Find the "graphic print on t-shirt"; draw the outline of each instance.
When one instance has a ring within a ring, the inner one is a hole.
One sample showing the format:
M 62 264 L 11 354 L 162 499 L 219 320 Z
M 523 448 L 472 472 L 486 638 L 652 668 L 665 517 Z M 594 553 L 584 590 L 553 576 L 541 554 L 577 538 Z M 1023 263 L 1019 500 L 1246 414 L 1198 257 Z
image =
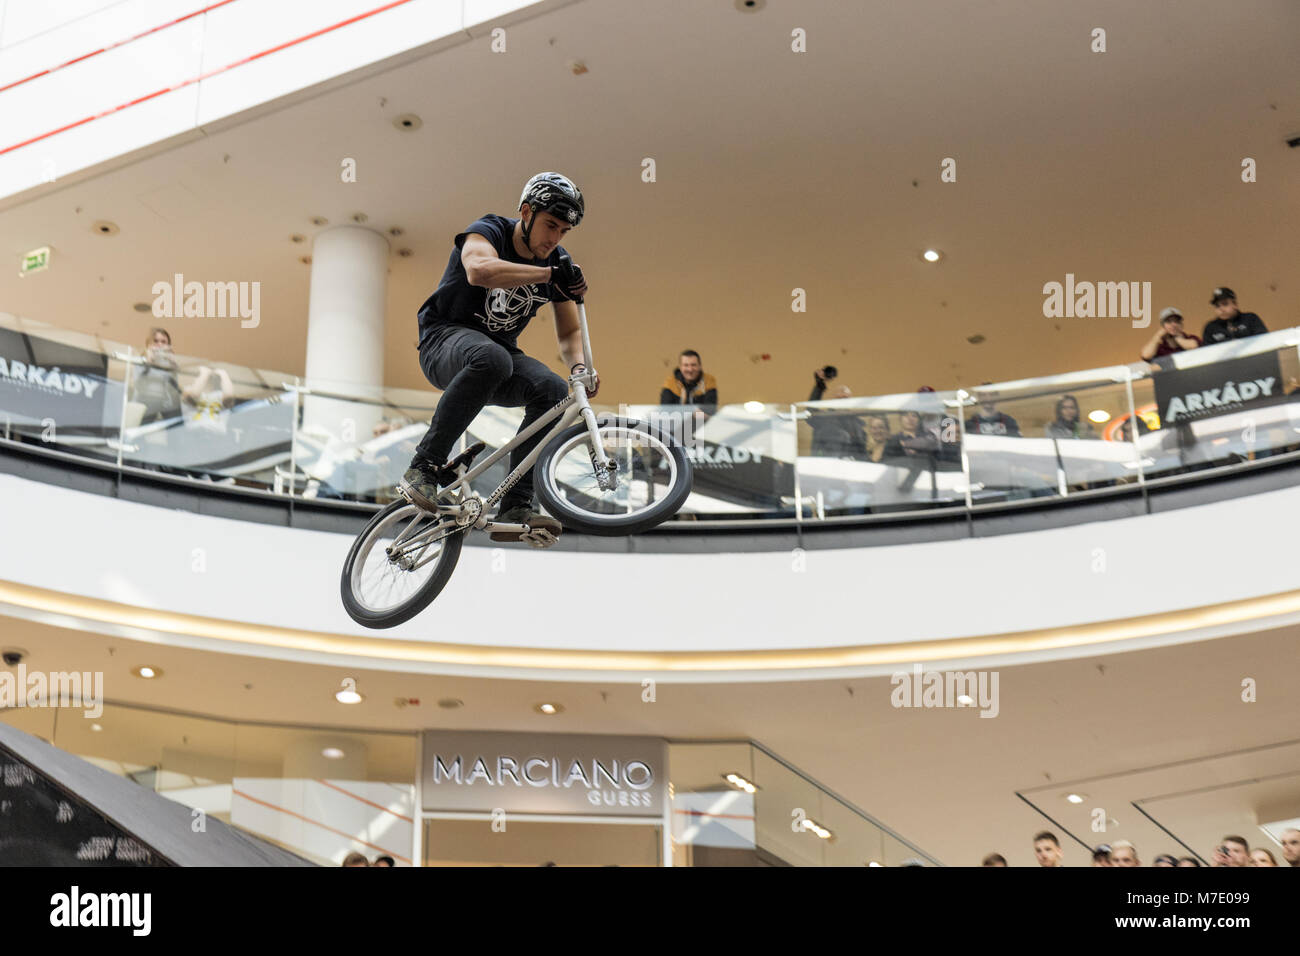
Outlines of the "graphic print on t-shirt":
M 527 318 L 542 305 L 551 300 L 544 294 L 538 294 L 536 286 L 529 285 L 512 288 L 491 288 L 486 292 L 484 308 L 486 316 L 476 312 L 475 316 L 492 332 L 513 332 L 520 320 Z

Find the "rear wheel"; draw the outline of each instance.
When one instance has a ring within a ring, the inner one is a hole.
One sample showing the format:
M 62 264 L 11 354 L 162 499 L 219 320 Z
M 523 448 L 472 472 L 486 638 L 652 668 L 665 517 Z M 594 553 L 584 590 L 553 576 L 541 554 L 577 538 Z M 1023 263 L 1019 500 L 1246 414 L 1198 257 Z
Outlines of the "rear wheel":
M 598 475 L 592 439 L 585 423 L 578 423 L 557 436 L 544 448 L 535 467 L 534 478 L 539 501 L 567 528 L 582 533 L 607 536 L 633 534 L 653 528 L 677 513 L 692 489 L 692 469 L 684 450 L 647 423 L 621 418 L 607 418 L 597 421 L 599 441 L 610 461 L 616 466 L 612 482 Z
M 446 585 L 457 563 L 463 543 L 462 532 L 451 518 L 431 514 L 401 499 L 388 505 L 372 519 L 353 544 L 345 561 L 341 579 L 341 593 L 344 606 L 353 620 L 369 628 L 390 628 L 409 620 L 429 605 Z

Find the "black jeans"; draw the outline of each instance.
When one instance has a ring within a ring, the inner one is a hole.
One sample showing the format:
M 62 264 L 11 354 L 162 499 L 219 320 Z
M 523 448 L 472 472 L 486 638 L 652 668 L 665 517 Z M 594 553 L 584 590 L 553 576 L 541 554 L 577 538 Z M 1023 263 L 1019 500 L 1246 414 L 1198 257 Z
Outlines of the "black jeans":
M 568 394 L 568 383 L 541 362 L 519 351 L 506 348 L 481 332 L 465 327 L 445 326 L 428 337 L 420 351 L 420 366 L 430 382 L 443 391 L 428 431 L 417 447 L 417 455 L 439 465 L 447 460 L 454 445 L 486 404 L 526 408 L 521 433 Z M 532 503 L 533 481 L 531 470 L 502 498 L 507 506 Z M 512 472 L 547 432 L 543 430 L 513 450 L 509 459 Z

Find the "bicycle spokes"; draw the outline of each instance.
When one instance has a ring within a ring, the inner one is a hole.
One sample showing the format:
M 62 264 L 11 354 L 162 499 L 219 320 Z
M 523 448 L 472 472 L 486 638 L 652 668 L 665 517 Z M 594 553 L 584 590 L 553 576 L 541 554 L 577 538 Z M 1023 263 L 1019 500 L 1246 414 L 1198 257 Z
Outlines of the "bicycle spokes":
M 615 515 L 631 513 L 646 507 L 666 495 L 676 478 L 676 464 L 666 445 L 659 439 L 637 429 L 605 425 L 598 430 L 602 448 L 613 468 L 607 472 L 600 467 L 589 433 L 580 434 L 571 439 L 550 462 L 552 487 L 569 503 L 589 513 Z
M 363 552 L 358 555 L 352 570 L 352 591 L 359 604 L 375 613 L 382 613 L 404 604 L 422 588 L 432 574 L 445 539 L 456 530 L 454 521 L 427 513 L 413 507 L 395 512 L 370 538 Z

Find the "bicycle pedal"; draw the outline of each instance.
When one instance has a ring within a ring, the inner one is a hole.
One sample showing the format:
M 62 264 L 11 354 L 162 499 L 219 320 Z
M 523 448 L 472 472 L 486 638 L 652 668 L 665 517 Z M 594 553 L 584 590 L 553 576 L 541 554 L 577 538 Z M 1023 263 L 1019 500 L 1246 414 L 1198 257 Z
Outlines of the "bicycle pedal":
M 526 542 L 535 548 L 543 549 L 551 547 L 558 543 L 558 538 L 546 529 L 537 529 L 525 533 L 520 536 L 519 540 Z

